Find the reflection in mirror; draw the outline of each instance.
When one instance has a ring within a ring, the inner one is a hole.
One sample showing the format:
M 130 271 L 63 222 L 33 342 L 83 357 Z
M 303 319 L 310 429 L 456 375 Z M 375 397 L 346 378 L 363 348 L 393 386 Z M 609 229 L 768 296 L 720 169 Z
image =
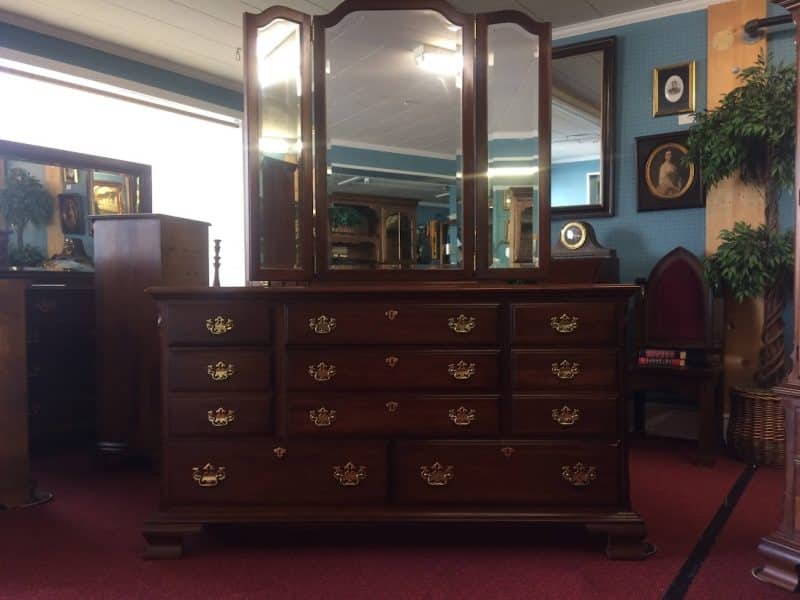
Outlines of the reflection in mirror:
M 492 268 L 534 268 L 539 266 L 539 195 L 538 158 L 539 50 L 538 37 L 513 22 L 488 25 L 487 99 L 488 151 L 489 254 Z
M 283 19 L 276 19 L 257 30 L 256 59 L 260 101 L 258 150 L 259 154 L 257 220 L 260 225 L 257 238 L 260 266 L 264 269 L 301 269 L 300 226 L 300 164 L 302 149 L 301 124 L 301 106 L 302 86 L 301 77 L 300 24 Z
M 432 10 L 354 11 L 325 31 L 325 87 L 326 104 L 329 267 L 335 268 L 422 269 L 459 267 L 462 263 L 461 248 L 463 211 L 462 172 L 462 29 Z
M 610 167 L 612 148 L 611 132 L 609 128 L 611 107 L 606 105 L 613 94 L 611 76 L 614 42 L 613 37 L 600 40 L 553 49 L 552 74 L 552 136 L 551 205 L 553 213 L 566 216 L 611 214 Z

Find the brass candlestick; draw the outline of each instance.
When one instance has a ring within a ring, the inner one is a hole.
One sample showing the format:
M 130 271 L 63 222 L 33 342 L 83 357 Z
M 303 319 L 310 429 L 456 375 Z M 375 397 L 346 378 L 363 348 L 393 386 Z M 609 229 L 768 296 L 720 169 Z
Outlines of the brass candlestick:
M 214 271 L 213 287 L 220 287 L 219 273 L 220 261 L 220 249 L 221 239 L 214 239 L 214 257 L 213 261 Z

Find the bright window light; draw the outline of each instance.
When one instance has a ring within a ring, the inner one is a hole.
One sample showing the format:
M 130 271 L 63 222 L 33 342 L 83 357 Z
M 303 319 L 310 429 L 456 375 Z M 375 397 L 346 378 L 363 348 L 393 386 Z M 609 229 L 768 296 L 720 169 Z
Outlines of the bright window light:
M 463 67 L 463 57 L 460 51 L 456 50 L 452 50 L 424 44 L 417 47 L 414 51 L 415 64 L 424 70 L 437 75 L 459 75 Z
M 301 95 L 300 76 L 300 42 L 299 27 L 297 23 L 283 20 L 276 20 L 263 28 L 259 29 L 257 37 L 258 76 L 260 84 L 264 88 L 293 80 L 297 82 L 297 96 Z
M 538 173 L 538 166 L 533 166 L 527 167 L 490 167 L 488 170 L 488 177 L 513 177 L 530 176 Z

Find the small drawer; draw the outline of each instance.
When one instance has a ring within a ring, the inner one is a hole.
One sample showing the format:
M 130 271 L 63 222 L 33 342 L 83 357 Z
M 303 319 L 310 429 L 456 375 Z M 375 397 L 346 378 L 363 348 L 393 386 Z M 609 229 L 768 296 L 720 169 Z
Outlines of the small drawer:
M 617 444 L 508 441 L 442 442 L 398 442 L 395 449 L 394 464 L 394 489 L 397 502 L 409 504 L 525 504 L 541 506 L 581 505 L 586 507 L 617 504 L 621 499 L 620 450 Z
M 288 385 L 290 390 L 307 391 L 368 390 L 479 390 L 494 389 L 497 385 L 499 351 L 491 350 L 443 349 L 417 350 L 374 347 L 376 348 L 340 349 L 288 350 Z
M 613 351 L 598 350 L 565 349 L 556 351 L 512 350 L 512 389 L 519 390 L 556 389 L 565 390 L 592 389 L 616 389 L 618 384 L 618 353 Z
M 571 395 L 513 395 L 512 400 L 512 432 L 519 434 L 556 435 L 561 436 L 600 435 L 617 437 L 619 419 L 618 398 L 613 395 L 569 394 Z
M 271 341 L 271 309 L 262 303 L 242 301 L 225 301 L 202 303 L 170 303 L 164 312 L 164 321 L 163 325 L 166 329 L 166 340 L 169 345 L 194 344 L 207 346 L 214 345 L 268 345 Z
M 381 503 L 386 500 L 386 446 L 383 442 L 291 443 L 243 440 L 198 442 L 174 442 L 166 447 L 166 505 L 199 505 L 206 506 L 229 505 L 334 505 Z
M 499 306 L 495 304 L 437 304 L 337 302 L 333 303 L 293 304 L 288 307 L 288 344 L 403 344 L 466 345 L 496 344 L 498 339 L 498 316 Z
M 344 394 L 340 393 L 322 394 L 294 393 L 289 396 L 289 433 L 322 437 L 333 437 L 341 435 L 429 435 L 456 436 L 489 435 L 498 433 L 498 396 L 462 395 L 458 396 L 407 394 Z
M 201 394 L 173 393 L 167 397 L 168 430 L 170 436 L 209 436 L 220 437 L 242 435 L 265 435 L 271 431 L 272 425 L 271 413 L 272 403 L 271 395 L 264 393 Z
M 232 392 L 256 392 L 269 390 L 271 381 L 271 356 L 269 351 L 237 348 L 195 349 L 169 348 L 167 356 L 167 388 L 171 391 L 191 391 L 221 393 Z
M 516 304 L 512 305 L 512 344 L 533 345 L 575 346 L 598 345 L 616 345 L 618 341 L 618 321 L 616 317 L 617 304 L 608 302 L 585 302 L 581 303 L 562 303 Z

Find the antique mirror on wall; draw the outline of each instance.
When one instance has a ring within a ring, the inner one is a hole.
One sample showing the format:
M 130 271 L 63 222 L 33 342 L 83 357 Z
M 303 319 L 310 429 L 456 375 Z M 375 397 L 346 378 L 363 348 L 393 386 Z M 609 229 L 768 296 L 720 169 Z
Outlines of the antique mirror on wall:
M 461 175 L 473 171 L 472 144 L 472 18 L 458 12 L 441 2 L 417 3 L 418 9 L 403 2 L 381 2 L 379 10 L 368 10 L 373 3 L 350 3 L 314 20 L 315 117 L 316 133 L 316 219 L 318 270 L 328 277 L 359 278 L 360 272 L 401 271 L 410 276 L 462 276 L 472 270 L 473 245 L 471 236 L 472 206 L 472 182 Z
M 613 36 L 601 39 L 556 47 L 552 51 L 552 134 L 551 211 L 554 218 L 601 216 L 612 216 L 614 212 L 613 187 L 614 132 L 615 60 L 616 41 Z
M 0 232 L 6 231 L 1 242 L 8 243 L 8 261 L 4 249 L 0 246 L 0 264 L 15 268 L 61 271 L 92 271 L 94 254 L 91 216 L 152 212 L 151 195 L 151 167 L 146 165 L 32 145 L 0 140 L 0 189 L 11 190 L 11 195 L 18 195 L 23 188 L 43 191 L 42 199 L 50 203 L 52 214 L 46 222 L 39 222 L 44 214 L 41 206 L 26 217 L 17 211 L 16 223 L 7 221 L 0 216 Z M 27 222 L 19 236 L 19 223 Z M 0 206 L 0 215 L 5 210 Z
M 477 37 L 476 109 L 477 163 L 477 209 L 478 271 L 482 277 L 505 279 L 528 278 L 545 274 L 547 270 L 549 241 L 549 183 L 550 119 L 549 71 L 550 27 L 533 21 L 518 13 L 502 11 L 478 16 Z

